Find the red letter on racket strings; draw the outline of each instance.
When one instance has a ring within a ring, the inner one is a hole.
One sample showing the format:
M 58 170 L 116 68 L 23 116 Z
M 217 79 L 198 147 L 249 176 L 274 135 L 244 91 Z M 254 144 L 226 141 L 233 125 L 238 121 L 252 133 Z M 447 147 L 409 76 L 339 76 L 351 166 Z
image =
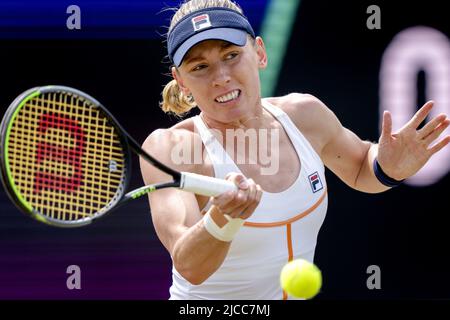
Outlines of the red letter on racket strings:
M 73 173 L 70 177 L 52 174 L 38 170 L 35 175 L 34 192 L 38 193 L 45 189 L 61 190 L 69 193 L 75 191 L 82 183 L 83 177 L 81 161 L 85 146 L 85 136 L 83 130 L 76 121 L 63 115 L 50 113 L 51 114 L 44 114 L 40 117 L 38 132 L 44 136 L 49 128 L 55 128 L 59 130 L 67 130 L 75 140 L 75 145 L 73 148 L 59 145 L 55 143 L 39 142 L 37 146 L 36 157 L 36 162 L 39 166 L 44 160 L 59 161 L 73 166 Z

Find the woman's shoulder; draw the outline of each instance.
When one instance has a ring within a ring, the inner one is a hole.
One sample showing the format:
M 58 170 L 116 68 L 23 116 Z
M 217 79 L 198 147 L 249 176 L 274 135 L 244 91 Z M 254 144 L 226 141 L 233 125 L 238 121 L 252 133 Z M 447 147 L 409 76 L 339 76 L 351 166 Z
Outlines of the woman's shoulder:
M 283 96 L 271 97 L 265 98 L 266 101 L 288 113 L 299 112 L 305 112 L 310 111 L 317 106 L 321 102 L 318 98 L 313 95 L 306 93 L 290 93 Z
M 265 98 L 266 101 L 274 106 L 279 108 L 286 113 L 297 126 L 302 127 L 310 125 L 314 125 L 315 122 L 320 120 L 324 112 L 326 112 L 327 107 L 316 97 L 310 94 L 302 93 L 291 93 L 284 96 Z
M 164 163 L 169 164 L 176 169 L 182 171 L 187 171 L 196 172 L 200 168 L 196 168 L 196 164 L 189 161 L 193 152 L 200 152 L 193 149 L 196 147 L 202 146 L 201 139 L 195 128 L 192 118 L 188 118 L 168 128 L 160 128 L 155 130 L 147 137 L 142 145 L 143 149 L 151 154 L 156 156 L 157 159 Z M 186 157 L 186 159 L 180 157 Z
M 198 134 L 195 129 L 193 118 L 192 117 L 183 120 L 168 128 L 159 128 L 154 131 L 147 137 L 146 141 L 149 140 L 152 142 L 156 142 L 153 140 L 158 140 L 157 142 L 163 144 L 160 146 L 171 145 L 176 144 L 185 139 L 192 138 L 198 136 Z
M 334 117 L 332 113 L 324 103 L 316 97 L 310 94 L 296 93 L 291 93 L 284 96 L 267 98 L 267 101 L 274 106 L 279 108 L 286 113 L 294 124 L 313 145 L 319 151 L 328 137 L 329 127 L 334 124 Z

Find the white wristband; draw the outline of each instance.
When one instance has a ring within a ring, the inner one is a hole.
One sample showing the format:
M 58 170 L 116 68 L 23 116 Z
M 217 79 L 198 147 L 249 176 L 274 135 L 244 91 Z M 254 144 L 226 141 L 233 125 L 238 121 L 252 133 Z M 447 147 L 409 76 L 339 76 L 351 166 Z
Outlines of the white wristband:
M 228 222 L 222 228 L 218 226 L 212 218 L 209 211 L 204 215 L 203 221 L 204 219 L 204 224 L 205 228 L 212 236 L 221 241 L 230 242 L 245 222 L 242 218 L 232 218 L 228 215 L 224 215 Z

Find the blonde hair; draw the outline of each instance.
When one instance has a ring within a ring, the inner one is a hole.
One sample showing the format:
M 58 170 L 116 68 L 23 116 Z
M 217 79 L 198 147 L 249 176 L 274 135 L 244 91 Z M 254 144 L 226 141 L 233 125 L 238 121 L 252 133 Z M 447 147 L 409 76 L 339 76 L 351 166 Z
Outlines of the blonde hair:
M 160 106 L 165 113 L 171 113 L 181 117 L 192 109 L 198 106 L 192 96 L 187 96 L 183 93 L 176 80 L 172 79 L 164 88 L 162 94 L 162 102 L 160 102 Z M 177 10 L 171 20 L 169 31 L 169 33 L 181 19 L 187 15 L 198 10 L 214 7 L 219 7 L 231 9 L 243 14 L 242 10 L 236 3 L 231 0 L 185 0 Z

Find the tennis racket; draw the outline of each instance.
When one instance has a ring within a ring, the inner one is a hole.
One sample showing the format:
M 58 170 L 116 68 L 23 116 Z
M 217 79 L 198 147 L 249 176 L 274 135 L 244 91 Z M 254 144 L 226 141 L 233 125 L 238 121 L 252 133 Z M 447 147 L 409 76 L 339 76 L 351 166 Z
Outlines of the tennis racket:
M 8 195 L 18 208 L 36 220 L 58 227 L 76 227 L 86 225 L 110 212 L 119 206 L 156 190 L 174 187 L 205 196 L 215 196 L 229 190 L 235 190 L 236 186 L 231 182 L 187 172 L 179 172 L 170 168 L 157 160 L 142 149 L 138 143 L 123 129 L 106 108 L 95 99 L 87 94 L 73 88 L 61 86 L 45 86 L 27 90 L 16 98 L 8 108 L 0 125 L 0 163 L 1 179 Z M 131 172 L 131 150 L 154 166 L 170 175 L 172 181 L 142 187 L 127 193 Z

